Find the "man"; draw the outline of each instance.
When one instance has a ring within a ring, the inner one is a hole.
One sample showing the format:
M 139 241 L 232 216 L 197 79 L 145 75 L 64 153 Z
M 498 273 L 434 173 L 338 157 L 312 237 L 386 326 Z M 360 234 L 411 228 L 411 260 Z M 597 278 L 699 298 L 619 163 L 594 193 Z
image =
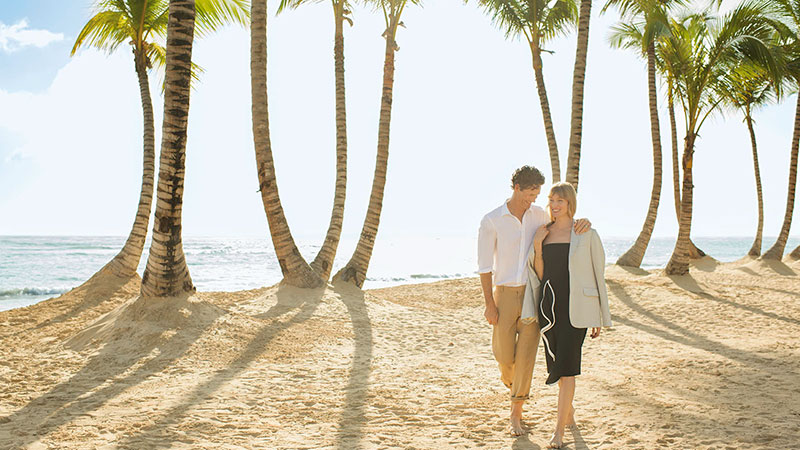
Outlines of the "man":
M 478 259 L 480 278 L 486 306 L 484 315 L 489 324 L 493 325 L 492 350 L 501 372 L 501 380 L 510 390 L 511 407 L 510 420 L 510 433 L 516 437 L 524 434 L 521 422 L 523 403 L 528 399 L 540 332 L 538 322 L 523 323 L 520 318 L 528 271 L 526 265 L 534 234 L 539 227 L 549 223 L 549 217 L 545 210 L 533 204 L 539 194 L 545 178 L 537 168 L 524 166 L 515 171 L 512 177 L 512 196 L 504 204 L 485 215 L 480 224 L 478 243 Z M 585 218 L 575 222 L 575 233 L 585 233 L 592 226 Z

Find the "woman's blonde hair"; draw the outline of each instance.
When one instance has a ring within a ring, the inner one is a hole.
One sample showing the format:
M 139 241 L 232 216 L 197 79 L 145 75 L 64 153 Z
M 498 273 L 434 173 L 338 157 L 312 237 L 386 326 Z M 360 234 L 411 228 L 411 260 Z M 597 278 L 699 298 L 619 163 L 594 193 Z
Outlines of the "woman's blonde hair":
M 567 182 L 557 182 L 551 188 L 547 198 L 549 198 L 556 195 L 567 201 L 568 205 L 567 212 L 569 216 L 574 218 L 577 207 L 577 195 L 573 185 Z M 548 213 L 552 222 L 554 220 L 548 204 Z

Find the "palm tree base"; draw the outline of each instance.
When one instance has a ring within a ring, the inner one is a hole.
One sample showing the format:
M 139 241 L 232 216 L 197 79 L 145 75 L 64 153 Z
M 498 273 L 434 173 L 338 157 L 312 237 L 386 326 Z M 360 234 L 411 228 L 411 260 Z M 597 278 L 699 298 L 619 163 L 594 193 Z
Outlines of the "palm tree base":
M 360 288 L 364 285 L 366 270 L 361 270 L 352 264 L 348 264 L 336 273 L 333 278 L 333 283 L 337 283 L 340 281 L 352 284 Z
M 130 277 L 136 274 L 138 263 L 134 266 L 124 263 L 124 257 L 120 254 L 115 257 L 99 270 L 98 273 L 103 272 L 110 273 L 118 277 Z
M 326 283 L 309 265 L 299 270 L 291 273 L 284 274 L 283 282 L 292 286 L 300 288 L 310 288 L 308 289 L 318 288 L 322 286 Z
M 625 253 L 616 261 L 616 265 L 629 267 L 633 267 L 637 268 L 641 266 L 642 257 L 632 250 L 634 249 L 630 249 Z
M 761 255 L 760 259 L 765 260 L 775 260 L 779 261 L 782 260 L 783 256 L 784 247 L 780 246 L 773 246 L 766 252 Z
M 665 271 L 666 275 L 674 275 L 678 276 L 683 275 L 687 275 L 689 272 L 689 266 L 688 262 L 678 262 L 671 259 L 667 265 Z

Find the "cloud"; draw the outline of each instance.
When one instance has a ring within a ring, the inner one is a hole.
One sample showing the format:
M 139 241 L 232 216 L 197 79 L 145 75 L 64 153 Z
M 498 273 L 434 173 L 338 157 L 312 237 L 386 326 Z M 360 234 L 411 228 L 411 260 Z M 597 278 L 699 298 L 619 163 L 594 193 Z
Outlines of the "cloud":
M 32 46 L 40 48 L 47 46 L 51 43 L 63 40 L 65 36 L 61 33 L 54 33 L 46 30 L 28 29 L 28 22 L 25 18 L 10 26 L 0 22 L 0 49 L 5 52 L 15 52 L 25 47 Z

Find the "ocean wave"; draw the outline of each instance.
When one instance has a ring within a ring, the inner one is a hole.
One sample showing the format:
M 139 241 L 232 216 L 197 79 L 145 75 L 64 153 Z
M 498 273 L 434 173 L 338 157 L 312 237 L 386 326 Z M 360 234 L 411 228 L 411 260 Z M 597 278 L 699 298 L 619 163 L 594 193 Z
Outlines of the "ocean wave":
M 390 282 L 394 283 L 401 282 L 406 282 L 418 280 L 439 280 L 459 278 L 474 276 L 473 274 L 463 273 L 454 273 L 452 274 L 411 274 L 407 276 L 397 277 L 367 277 L 365 281 L 380 282 Z
M 473 276 L 472 274 L 462 273 L 457 273 L 453 274 L 411 274 L 410 277 L 412 279 L 443 279 L 462 278 L 466 277 Z
M 68 291 L 68 289 L 47 288 L 39 288 L 25 287 L 27 288 L 5 289 L 0 289 L 0 298 L 26 296 L 32 296 L 51 295 L 62 294 Z

